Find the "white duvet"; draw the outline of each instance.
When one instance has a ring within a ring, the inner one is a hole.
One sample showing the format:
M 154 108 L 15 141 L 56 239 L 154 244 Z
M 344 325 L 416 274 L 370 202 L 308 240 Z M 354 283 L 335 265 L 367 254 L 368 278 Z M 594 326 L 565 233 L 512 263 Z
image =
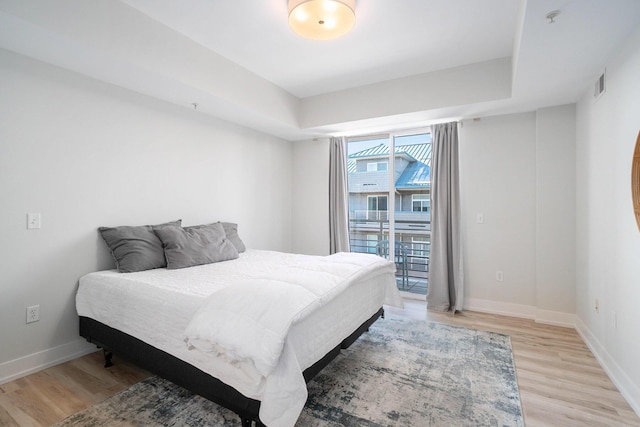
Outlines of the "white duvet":
M 268 426 L 293 426 L 304 406 L 307 396 L 306 384 L 299 364 L 288 340 L 288 332 L 293 324 L 343 291 L 353 283 L 395 271 L 394 264 L 373 255 L 348 253 L 340 253 L 325 257 L 313 257 L 291 258 L 287 264 L 266 272 L 259 278 L 250 279 L 243 283 L 217 291 L 208 298 L 191 320 L 186 330 L 186 341 L 189 346 L 224 358 L 231 363 L 250 361 L 265 379 L 265 387 L 260 409 L 260 418 Z M 385 304 L 402 305 L 394 285 L 390 283 Z

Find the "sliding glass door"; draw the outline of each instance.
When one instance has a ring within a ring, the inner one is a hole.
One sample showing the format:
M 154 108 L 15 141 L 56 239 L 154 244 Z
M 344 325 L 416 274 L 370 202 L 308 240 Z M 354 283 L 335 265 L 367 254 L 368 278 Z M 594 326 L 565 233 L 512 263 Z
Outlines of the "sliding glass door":
M 423 130 L 348 139 L 349 212 L 350 240 L 352 251 L 373 253 L 396 262 L 398 288 L 403 291 L 426 295 L 430 240 L 430 176 L 431 142 L 430 133 Z

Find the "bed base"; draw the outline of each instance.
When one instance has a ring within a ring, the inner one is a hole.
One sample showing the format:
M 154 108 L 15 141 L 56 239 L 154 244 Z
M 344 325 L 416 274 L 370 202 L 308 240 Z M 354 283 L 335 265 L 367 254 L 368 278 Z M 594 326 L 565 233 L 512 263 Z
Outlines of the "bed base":
M 80 335 L 88 341 L 103 349 L 105 354 L 105 367 L 111 366 L 111 357 L 113 353 L 117 354 L 137 365 L 155 374 L 227 408 L 240 416 L 243 427 L 264 426 L 259 419 L 260 401 L 246 397 L 235 389 L 216 378 L 187 363 L 138 339 L 101 323 L 93 319 L 80 316 Z M 318 361 L 303 372 L 304 378 L 307 383 L 339 354 L 342 349 L 346 349 L 380 317 L 384 317 L 384 311 L 381 307 L 375 314 L 361 325 L 350 335 Z

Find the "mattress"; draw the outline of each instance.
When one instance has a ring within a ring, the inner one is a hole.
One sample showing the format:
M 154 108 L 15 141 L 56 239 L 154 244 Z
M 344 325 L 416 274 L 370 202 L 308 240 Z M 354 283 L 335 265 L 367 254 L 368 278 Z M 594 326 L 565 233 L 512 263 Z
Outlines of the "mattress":
M 185 342 L 185 329 L 194 315 L 205 300 L 217 291 L 262 276 L 264 272 L 285 271 L 290 263 L 308 262 L 315 257 L 260 250 L 248 250 L 235 260 L 175 270 L 159 269 L 130 273 L 119 273 L 115 270 L 90 273 L 80 279 L 76 300 L 78 314 L 95 320 L 141 340 L 196 367 L 230 385 L 249 398 L 261 400 L 264 392 L 265 380 L 250 363 L 228 363 L 205 352 L 189 350 Z M 384 304 L 402 305 L 401 300 L 396 288 L 394 274 L 385 270 L 365 281 L 355 281 L 329 303 L 317 308 L 291 326 L 288 338 L 300 368 L 304 370 L 312 365 L 337 345 Z

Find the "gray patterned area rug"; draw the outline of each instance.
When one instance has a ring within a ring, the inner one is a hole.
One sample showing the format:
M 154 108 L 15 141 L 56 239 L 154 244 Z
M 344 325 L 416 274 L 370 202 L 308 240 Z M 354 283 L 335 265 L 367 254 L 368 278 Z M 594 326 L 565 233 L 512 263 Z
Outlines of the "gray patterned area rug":
M 297 425 L 305 427 L 370 426 L 524 426 L 509 336 L 431 322 L 388 318 L 379 320 L 348 349 L 344 351 L 308 384 L 309 398 Z M 240 418 L 232 412 L 158 377 L 151 377 L 112 397 L 58 423 L 56 427 L 87 426 L 241 426 Z

